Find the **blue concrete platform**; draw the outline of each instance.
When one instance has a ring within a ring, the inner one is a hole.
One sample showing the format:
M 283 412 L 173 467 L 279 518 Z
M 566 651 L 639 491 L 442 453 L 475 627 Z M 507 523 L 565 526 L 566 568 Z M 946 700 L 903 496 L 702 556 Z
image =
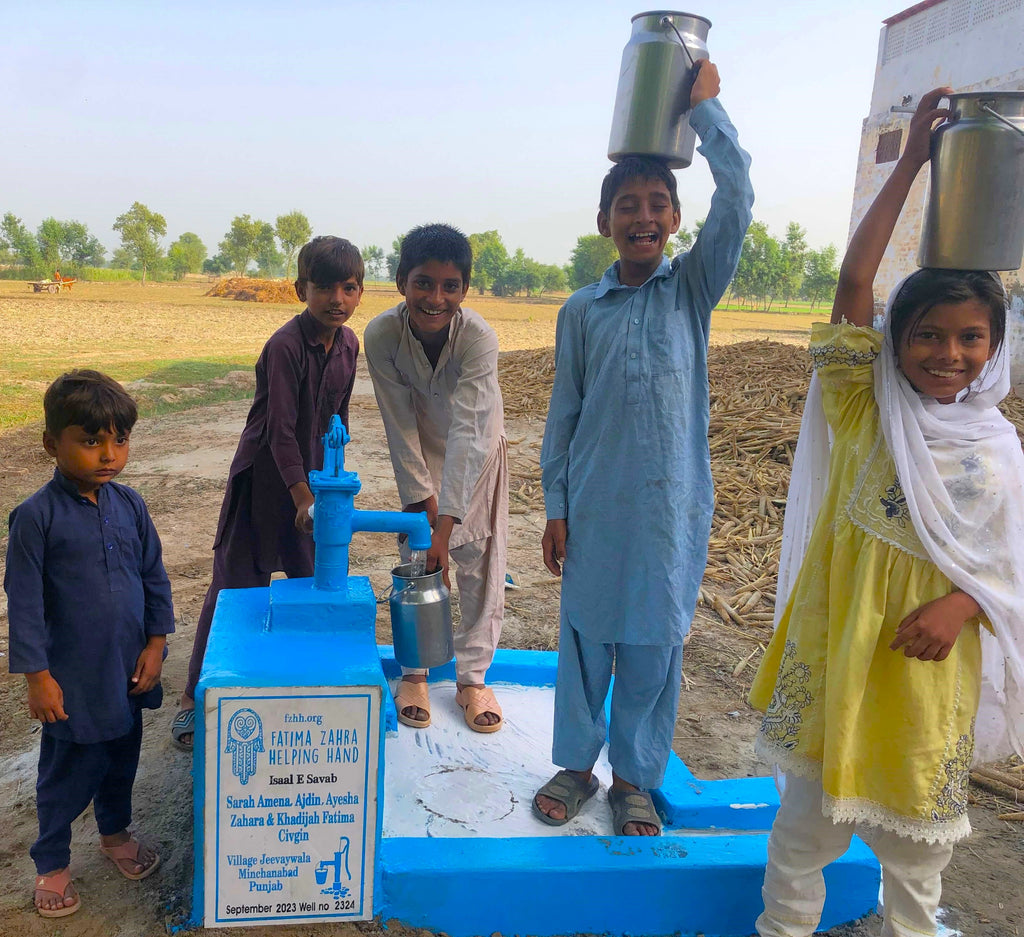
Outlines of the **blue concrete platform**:
M 551 935 L 578 933 L 747 937 L 761 908 L 760 889 L 766 858 L 767 833 L 779 801 L 771 778 L 705 781 L 696 778 L 674 755 L 663 786 L 655 797 L 666 824 L 664 836 L 654 839 L 573 834 L 573 823 L 542 836 L 490 837 L 475 835 L 388 836 L 386 822 L 379 823 L 372 872 L 373 913 L 381 918 L 461 937 L 495 934 Z M 387 699 L 387 681 L 400 675 L 390 648 L 374 645 L 372 624 L 333 631 L 266 631 L 271 589 L 222 591 L 197 695 L 198 712 L 204 712 L 203 694 L 218 687 L 297 687 L 306 692 L 343 692 L 346 686 L 378 686 Z M 856 839 L 847 854 L 825 871 L 829 894 L 821 927 L 831 927 L 875 910 L 879 885 L 879 868 L 867 847 Z M 487 678 L 496 687 L 553 687 L 556 653 L 500 650 Z M 194 819 L 196 837 L 193 922 L 202 924 L 204 903 L 205 721 L 197 719 Z M 380 761 L 377 810 L 383 815 L 384 786 L 404 785 L 413 798 L 422 777 L 389 772 L 389 753 L 396 739 L 386 737 L 383 712 L 379 727 Z M 367 583 L 353 576 L 353 597 L 368 609 Z M 499 745 L 511 736 L 516 713 L 506 710 L 509 725 L 489 738 Z M 547 771 L 551 753 L 539 744 L 529 757 Z M 455 680 L 452 664 L 432 671 L 431 682 Z
M 549 828 L 536 824 L 544 835 L 495 837 L 465 836 L 388 836 L 387 812 L 379 856 L 382 873 L 380 916 L 460 937 L 489 933 L 551 935 L 583 932 L 640 935 L 668 934 L 743 937 L 753 933 L 754 920 L 762 908 L 760 892 L 767 853 L 767 834 L 778 806 L 777 790 L 771 777 L 707 781 L 696 778 L 674 754 L 663 786 L 654 795 L 665 824 L 665 835 L 656 839 L 573 834 L 574 823 L 558 829 L 566 835 L 552 836 Z M 853 920 L 876 909 L 880 872 L 869 848 L 856 838 L 847 854 L 825 871 L 828 895 L 821 928 Z M 549 652 L 498 650 L 487 680 L 501 698 L 501 686 L 554 686 L 557 654 Z M 379 648 L 385 676 L 394 681 L 401 672 L 388 646 Z M 453 664 L 431 671 L 431 683 L 455 681 Z M 396 744 L 389 739 L 384 759 L 386 773 Z M 534 753 L 547 771 L 549 749 Z M 436 691 L 432 697 L 432 715 L 442 703 Z M 519 791 L 520 802 L 531 795 Z

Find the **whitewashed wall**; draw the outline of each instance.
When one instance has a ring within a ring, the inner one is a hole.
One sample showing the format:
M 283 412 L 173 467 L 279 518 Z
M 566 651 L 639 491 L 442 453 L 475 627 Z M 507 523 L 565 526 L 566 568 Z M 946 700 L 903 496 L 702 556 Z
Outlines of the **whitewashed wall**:
M 850 227 L 850 236 L 896 163 L 875 163 L 879 134 L 902 128 L 903 148 L 910 115 L 890 113 L 890 106 L 916 105 L 922 93 L 946 84 L 958 91 L 993 90 L 1024 90 L 1024 0 L 946 0 L 881 30 L 870 112 L 863 124 Z M 875 281 L 876 299 L 882 302 L 901 278 L 916 269 L 916 256 L 927 189 L 927 166 L 917 178 Z

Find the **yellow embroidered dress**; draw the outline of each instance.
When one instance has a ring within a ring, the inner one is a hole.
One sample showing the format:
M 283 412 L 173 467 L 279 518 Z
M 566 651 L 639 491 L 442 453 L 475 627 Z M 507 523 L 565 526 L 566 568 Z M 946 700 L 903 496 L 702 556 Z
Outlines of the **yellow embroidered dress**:
M 967 791 L 981 673 L 981 653 L 977 618 L 965 625 L 945 662 L 920 661 L 888 648 L 901 621 L 912 611 L 954 589 L 950 582 L 930 561 L 914 530 L 882 432 L 874 394 L 872 362 L 880 351 L 883 336 L 874 329 L 844 325 L 814 325 L 809 350 L 821 384 L 825 415 L 834 434 L 828 486 L 809 544 L 786 608 L 756 676 L 749 700 L 766 713 L 756 743 L 757 753 L 786 772 L 822 780 L 824 813 L 836 822 L 855 821 L 877 826 L 914 839 L 935 842 L 955 841 L 969 834 Z

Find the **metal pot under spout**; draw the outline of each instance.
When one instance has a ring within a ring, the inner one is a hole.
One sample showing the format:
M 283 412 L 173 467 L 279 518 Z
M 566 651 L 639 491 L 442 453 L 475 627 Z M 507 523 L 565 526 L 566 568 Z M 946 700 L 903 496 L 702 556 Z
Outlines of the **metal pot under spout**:
M 453 630 L 449 591 L 442 581 L 442 570 L 415 576 L 413 564 L 407 562 L 392 569 L 392 590 L 388 601 L 391 620 L 395 659 L 402 667 L 417 668 L 431 668 L 445 664 L 454 657 Z

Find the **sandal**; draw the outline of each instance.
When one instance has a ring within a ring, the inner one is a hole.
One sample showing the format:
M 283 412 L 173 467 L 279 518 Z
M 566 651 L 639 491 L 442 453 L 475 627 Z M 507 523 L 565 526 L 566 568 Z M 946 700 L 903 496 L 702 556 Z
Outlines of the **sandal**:
M 426 682 L 412 682 L 400 679 L 394 698 L 398 719 L 402 724 L 418 729 L 430 726 L 429 690 Z M 420 720 L 403 714 L 403 709 L 414 708 L 419 709 L 427 713 L 426 719 Z
M 78 911 L 81 905 L 81 901 L 72 883 L 68 867 L 46 875 L 36 875 L 34 902 L 39 915 L 46 918 L 55 918 L 67 916 Z M 64 903 L 64 907 L 51 909 L 41 907 L 38 903 L 40 893 L 55 896 Z M 70 898 L 74 903 L 67 904 Z M 73 894 L 68 894 L 69 888 Z
M 184 751 L 192 752 L 195 729 L 195 708 L 179 710 L 172 721 L 171 728 L 172 741 L 175 746 Z M 185 735 L 191 736 L 188 740 L 183 739 Z
M 161 864 L 160 856 L 155 853 L 152 863 L 137 872 L 131 870 L 133 866 L 142 866 L 143 864 L 139 858 L 141 844 L 134 834 L 130 833 L 129 838 L 125 843 L 111 846 L 105 846 L 101 844 L 100 848 L 104 855 L 112 861 L 124 877 L 130 880 L 138 881 L 146 878 L 155 872 Z
M 586 784 L 578 775 L 564 769 L 559 771 L 538 790 L 533 800 L 534 811 L 543 823 L 554 826 L 563 825 L 578 815 L 583 804 L 597 792 L 599 783 L 593 775 Z M 566 818 L 552 818 L 539 808 L 536 799 L 537 795 L 547 797 L 563 804 L 566 809 Z
M 612 810 L 614 836 L 627 836 L 623 829 L 627 823 L 641 823 L 655 826 L 660 836 L 662 829 L 662 823 L 649 792 L 640 790 L 630 790 L 610 788 L 608 792 L 608 800 Z
M 458 706 L 463 709 L 465 722 L 473 731 L 481 733 L 492 733 L 498 731 L 503 724 L 502 710 L 490 688 L 482 687 L 467 686 L 456 692 L 455 701 Z M 477 724 L 474 719 L 485 713 L 493 713 L 499 717 L 499 721 L 493 724 L 485 725 Z

